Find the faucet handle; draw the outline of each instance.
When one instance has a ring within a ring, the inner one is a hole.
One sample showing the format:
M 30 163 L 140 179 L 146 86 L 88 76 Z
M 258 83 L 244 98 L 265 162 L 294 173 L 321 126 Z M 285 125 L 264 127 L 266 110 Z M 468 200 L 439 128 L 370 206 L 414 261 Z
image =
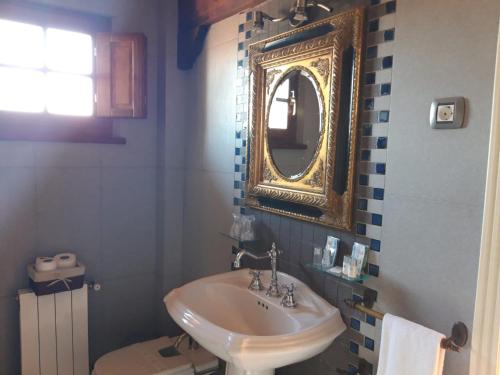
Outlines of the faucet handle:
M 248 287 L 248 289 L 258 291 L 264 290 L 264 287 L 260 279 L 260 277 L 262 273 L 260 270 L 250 270 L 248 274 L 252 275 L 252 279 Z
M 282 283 L 282 288 L 286 291 L 287 295 L 289 295 L 293 294 L 296 289 L 294 283 L 289 284 L 291 285 L 283 284 Z
M 294 283 L 291 283 L 290 286 L 286 285 L 287 284 L 282 285 L 282 287 L 286 292 L 281 302 L 281 305 L 287 308 L 296 308 L 297 306 L 294 295 L 294 291 L 296 290 Z

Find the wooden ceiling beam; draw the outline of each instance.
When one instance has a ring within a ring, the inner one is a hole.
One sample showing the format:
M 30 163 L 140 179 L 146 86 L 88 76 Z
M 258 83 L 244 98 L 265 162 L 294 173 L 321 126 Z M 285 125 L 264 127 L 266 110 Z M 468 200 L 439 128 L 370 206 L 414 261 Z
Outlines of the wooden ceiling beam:
M 238 13 L 243 10 L 253 8 L 266 0 L 178 0 L 179 31 L 178 38 L 178 65 L 180 69 L 186 70 L 192 68 L 196 59 L 203 48 L 203 44 L 210 25 Z
M 255 7 L 257 5 L 265 1 L 266 0 L 179 0 L 180 11 L 180 15 L 184 18 L 188 25 L 195 27 L 205 25 L 210 25 L 238 13 L 243 10 Z

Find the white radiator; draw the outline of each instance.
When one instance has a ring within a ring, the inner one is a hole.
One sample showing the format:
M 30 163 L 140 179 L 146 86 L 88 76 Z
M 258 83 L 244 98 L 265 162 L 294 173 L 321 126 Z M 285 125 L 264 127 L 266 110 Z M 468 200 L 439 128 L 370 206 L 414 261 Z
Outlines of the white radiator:
M 83 288 L 71 291 L 43 296 L 37 296 L 29 290 L 19 290 L 20 316 L 21 358 L 22 375 L 89 375 L 88 334 L 88 289 L 85 283 Z

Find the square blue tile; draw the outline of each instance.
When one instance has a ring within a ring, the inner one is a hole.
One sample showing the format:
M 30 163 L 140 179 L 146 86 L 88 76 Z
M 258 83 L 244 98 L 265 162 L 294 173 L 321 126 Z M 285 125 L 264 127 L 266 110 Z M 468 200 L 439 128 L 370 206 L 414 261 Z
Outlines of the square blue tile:
M 379 267 L 378 265 L 370 264 L 368 266 L 368 274 L 374 276 L 374 277 L 378 277 L 379 275 Z
M 377 251 L 379 252 L 381 248 L 381 241 L 379 240 L 371 239 L 370 243 L 370 247 L 372 250 Z
M 377 163 L 376 166 L 376 173 L 379 174 L 385 175 L 386 171 L 386 164 L 384 163 Z
M 351 328 L 357 331 L 360 331 L 360 327 L 361 325 L 360 321 L 354 318 L 351 318 L 350 324 Z
M 367 73 L 365 76 L 365 83 L 368 84 L 374 84 L 376 79 L 376 75 L 373 71 L 372 73 Z
M 379 114 L 379 122 L 384 122 L 384 123 L 389 121 L 389 111 L 380 111 Z
M 368 202 L 366 199 L 358 199 L 358 206 L 357 204 L 358 210 L 362 210 L 365 211 L 367 210 L 367 206 Z
M 383 200 L 384 198 L 384 189 L 380 188 L 374 188 L 373 191 L 373 198 L 377 200 Z
M 369 176 L 367 175 L 359 175 L 359 184 L 363 186 L 368 186 L 369 180 Z
M 365 99 L 365 103 L 364 106 L 365 110 L 373 110 L 374 108 L 374 99 L 372 98 L 367 98 L 369 99 Z
M 354 366 L 350 364 L 348 366 L 348 374 L 346 375 L 359 375 L 359 373 L 358 368 L 357 368 Z
M 363 136 L 371 136 L 372 134 L 372 124 L 363 124 L 362 127 L 362 132 Z
M 378 53 L 378 47 L 376 46 L 372 46 L 367 48 L 367 58 L 376 58 Z
M 372 351 L 374 351 L 374 340 L 366 336 L 364 342 L 365 340 L 364 346 L 368 349 Z
M 379 137 L 377 140 L 377 148 L 380 149 L 386 149 L 387 147 L 387 137 Z
M 391 84 L 389 83 L 385 83 L 381 85 L 381 95 L 383 96 L 390 95 L 391 93 Z
M 357 303 L 362 302 L 363 302 L 363 297 L 357 294 L 353 293 L 352 298 L 353 301 Z
M 396 11 L 396 1 L 389 1 L 391 2 L 387 2 L 385 6 L 387 15 L 388 14 L 393 13 Z
M 372 214 L 372 225 L 381 226 L 382 226 L 382 215 L 378 214 Z
M 357 355 L 359 352 L 359 345 L 356 343 L 352 341 L 351 340 L 349 347 L 350 352 L 351 352 Z
M 369 22 L 368 27 L 368 31 L 370 32 L 374 32 L 379 30 L 379 19 L 377 19 Z
M 385 69 L 392 68 L 393 64 L 393 56 L 387 56 L 382 59 L 382 68 Z
M 372 316 L 367 314 L 366 317 L 366 323 L 371 324 L 369 325 L 375 326 L 376 324 L 376 318 Z
M 389 29 L 384 32 L 384 41 L 393 41 L 395 38 L 395 29 Z
M 371 151 L 369 150 L 362 150 L 361 153 L 361 160 L 364 161 L 369 161 L 371 157 Z
M 359 235 L 366 235 L 366 226 L 365 224 L 357 223 L 356 226 L 356 233 Z

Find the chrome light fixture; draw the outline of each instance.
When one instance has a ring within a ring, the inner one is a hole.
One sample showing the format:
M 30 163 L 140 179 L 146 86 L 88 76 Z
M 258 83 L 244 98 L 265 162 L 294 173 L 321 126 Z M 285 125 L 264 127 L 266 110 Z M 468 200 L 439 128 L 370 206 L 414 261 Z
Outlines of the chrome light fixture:
M 326 11 L 327 12 L 332 12 L 333 8 L 321 2 L 314 0 L 297 0 L 295 4 L 289 11 L 288 15 L 281 17 L 275 18 L 261 11 L 257 11 L 253 12 L 253 27 L 259 29 L 263 29 L 265 20 L 276 23 L 288 20 L 291 27 L 296 28 L 301 26 L 305 24 L 309 19 L 308 12 L 308 8 L 316 7 Z

